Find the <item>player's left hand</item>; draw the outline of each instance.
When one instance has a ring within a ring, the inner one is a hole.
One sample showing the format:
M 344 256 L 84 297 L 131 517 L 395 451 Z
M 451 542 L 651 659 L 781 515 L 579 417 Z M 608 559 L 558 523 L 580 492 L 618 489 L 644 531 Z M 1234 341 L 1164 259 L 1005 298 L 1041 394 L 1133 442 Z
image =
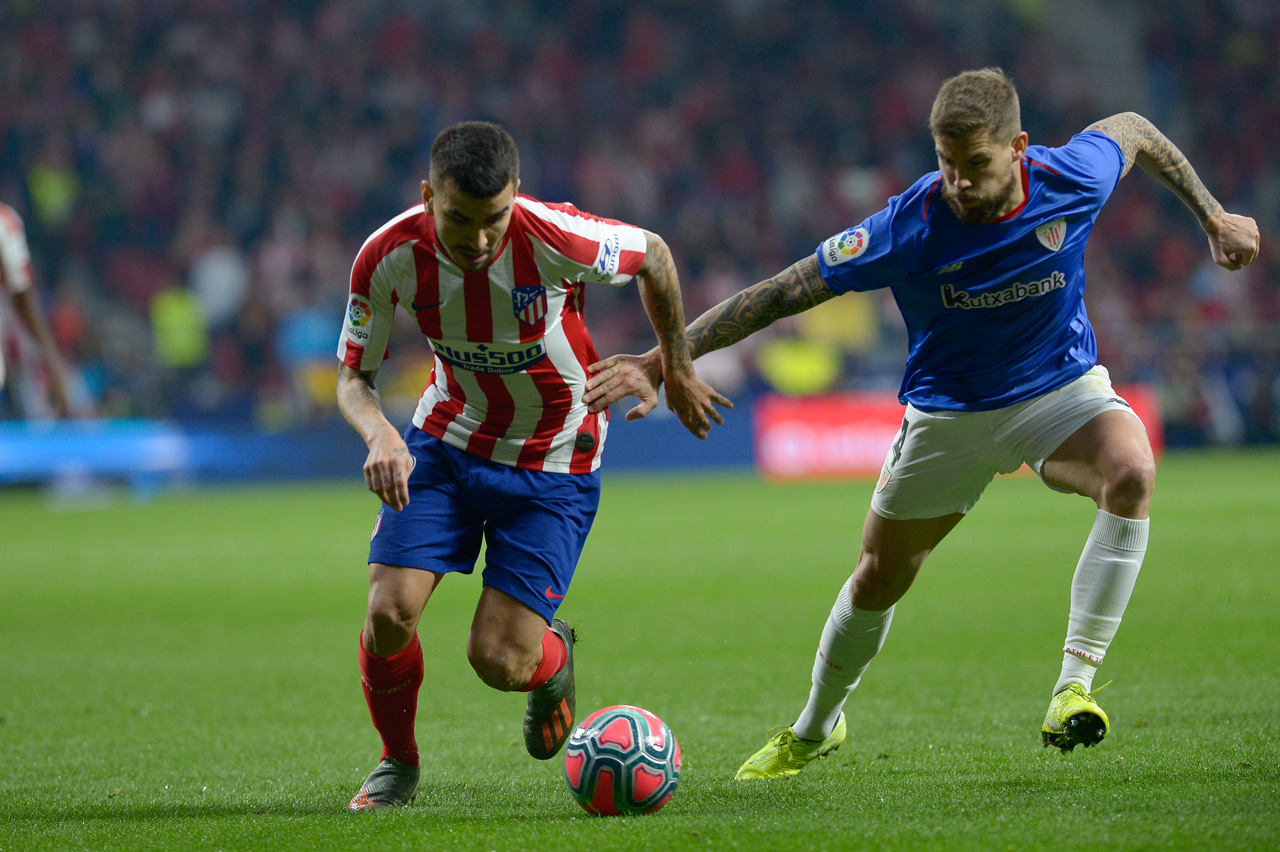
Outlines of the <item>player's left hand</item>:
M 615 402 L 627 396 L 637 396 L 641 403 L 626 414 L 626 420 L 642 419 L 656 407 L 658 399 L 658 390 L 663 382 L 661 358 L 659 351 L 655 349 L 641 356 L 627 355 L 617 355 L 589 365 L 591 375 L 586 384 L 583 399 L 591 413 L 599 413 Z
M 664 378 L 667 388 L 666 394 L 667 406 L 690 432 L 700 439 L 705 439 L 712 424 L 723 425 L 723 418 L 715 406 L 717 404 L 731 410 L 732 402 L 702 380 L 691 367 L 684 370 L 664 370 Z
M 1260 247 L 1260 234 L 1255 220 L 1249 217 L 1228 213 L 1221 208 L 1204 222 L 1204 229 L 1208 237 L 1214 262 L 1229 270 L 1235 271 L 1247 266 L 1257 257 Z

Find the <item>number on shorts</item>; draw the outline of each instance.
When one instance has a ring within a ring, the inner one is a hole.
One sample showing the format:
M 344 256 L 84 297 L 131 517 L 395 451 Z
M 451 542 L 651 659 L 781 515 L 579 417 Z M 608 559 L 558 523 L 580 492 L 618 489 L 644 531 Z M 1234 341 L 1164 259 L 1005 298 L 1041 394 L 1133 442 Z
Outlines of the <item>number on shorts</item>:
M 906 435 L 910 424 L 908 419 L 904 416 L 903 421 L 892 448 L 892 458 L 888 466 L 891 468 L 895 466 L 900 458 Z

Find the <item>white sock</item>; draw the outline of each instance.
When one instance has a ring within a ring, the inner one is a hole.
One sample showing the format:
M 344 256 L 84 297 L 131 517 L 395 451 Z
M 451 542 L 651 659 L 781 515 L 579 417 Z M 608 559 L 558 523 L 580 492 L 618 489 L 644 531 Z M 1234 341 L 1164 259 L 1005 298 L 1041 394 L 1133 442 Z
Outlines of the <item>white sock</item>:
M 1149 519 L 1132 520 L 1099 510 L 1074 574 L 1071 589 L 1071 605 L 1061 673 L 1053 691 L 1055 695 L 1070 683 L 1080 683 L 1087 692 L 1091 689 L 1094 675 L 1115 635 L 1137 579 L 1148 542 Z
M 894 607 L 881 611 L 866 611 L 853 608 L 851 598 L 852 576 L 842 588 L 824 628 L 813 668 L 811 692 L 807 704 L 793 728 L 799 738 L 809 740 L 824 740 L 834 728 L 847 697 L 857 685 L 863 673 L 882 646 L 892 620 Z

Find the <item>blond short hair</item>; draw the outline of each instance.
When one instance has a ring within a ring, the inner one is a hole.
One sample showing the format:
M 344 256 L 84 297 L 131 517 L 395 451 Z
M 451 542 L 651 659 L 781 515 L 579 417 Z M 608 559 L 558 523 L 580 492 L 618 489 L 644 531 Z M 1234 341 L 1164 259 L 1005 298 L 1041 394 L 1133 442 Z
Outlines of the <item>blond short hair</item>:
M 1015 85 L 1000 68 L 992 67 L 979 70 L 966 71 L 945 81 L 938 92 L 931 110 L 929 125 L 934 138 L 956 139 L 984 129 L 992 141 L 1003 143 L 1010 140 L 1021 131 L 1020 105 Z

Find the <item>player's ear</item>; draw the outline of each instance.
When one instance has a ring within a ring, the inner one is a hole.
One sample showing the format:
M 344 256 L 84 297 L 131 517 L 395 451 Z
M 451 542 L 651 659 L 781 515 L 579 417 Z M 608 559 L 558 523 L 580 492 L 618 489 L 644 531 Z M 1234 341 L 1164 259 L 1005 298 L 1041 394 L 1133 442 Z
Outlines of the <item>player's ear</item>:
M 428 215 L 434 215 L 432 207 L 433 191 L 430 185 L 427 181 L 423 180 L 421 183 L 422 196 L 425 209 Z
M 1013 159 L 1015 162 L 1019 160 L 1025 155 L 1029 142 L 1029 136 L 1025 131 L 1021 131 L 1012 139 Z

